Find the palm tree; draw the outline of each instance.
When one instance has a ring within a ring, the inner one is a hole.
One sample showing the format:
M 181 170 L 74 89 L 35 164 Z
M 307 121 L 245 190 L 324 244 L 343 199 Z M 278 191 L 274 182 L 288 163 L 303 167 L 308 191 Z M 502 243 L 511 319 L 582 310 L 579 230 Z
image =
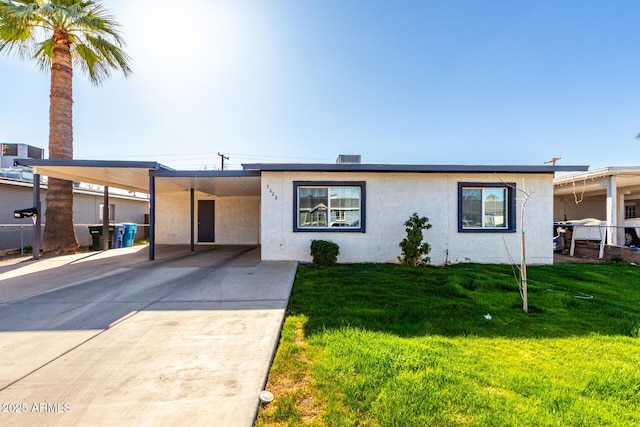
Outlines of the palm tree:
M 34 60 L 42 71 L 50 71 L 49 159 L 73 159 L 72 88 L 73 67 L 78 66 L 87 73 L 93 85 L 99 85 L 114 70 L 121 70 L 126 78 L 131 72 L 129 58 L 123 50 L 124 42 L 117 31 L 119 26 L 98 2 L 90 0 L 0 0 L 0 52 L 15 53 L 21 57 Z M 46 222 L 43 238 L 43 250 L 54 255 L 72 253 L 77 250 L 78 244 L 73 225 L 73 182 L 52 178 L 48 180 Z

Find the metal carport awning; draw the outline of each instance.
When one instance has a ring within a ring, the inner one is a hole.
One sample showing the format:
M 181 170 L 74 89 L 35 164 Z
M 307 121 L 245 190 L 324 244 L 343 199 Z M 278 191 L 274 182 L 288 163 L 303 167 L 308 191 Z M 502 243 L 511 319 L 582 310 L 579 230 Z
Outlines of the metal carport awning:
M 105 199 L 104 206 L 108 210 L 108 188 L 111 187 L 147 193 L 150 199 L 149 244 L 149 259 L 153 260 L 155 256 L 155 204 L 157 191 L 191 190 L 191 249 L 194 250 L 194 192 L 198 191 L 208 194 L 220 196 L 260 196 L 260 171 L 177 171 L 156 162 L 132 161 L 75 160 L 29 159 L 16 159 L 15 164 L 32 168 L 34 172 L 34 203 L 39 200 L 39 186 L 35 186 L 35 181 L 39 181 L 39 176 L 44 175 L 55 178 L 101 185 L 105 187 L 104 194 Z M 103 235 L 108 235 L 108 214 L 103 214 Z M 38 215 L 36 232 L 40 230 L 40 215 Z M 38 253 L 34 247 L 34 259 Z M 35 239 L 39 245 L 39 236 Z
M 102 233 L 104 237 L 109 235 L 109 217 L 108 213 L 109 201 L 109 186 L 126 190 L 149 193 L 150 180 L 149 176 L 152 171 L 167 170 L 171 169 L 156 162 L 118 161 L 88 160 L 30 159 L 15 159 L 14 164 L 32 168 L 34 173 L 33 200 L 38 213 L 42 212 L 40 204 L 40 176 L 45 175 L 53 178 L 90 183 L 104 186 L 103 215 Z M 42 216 L 40 213 L 36 218 L 33 258 L 38 260 L 40 249 L 40 236 Z M 108 239 L 103 237 L 103 250 L 108 249 Z M 150 243 L 150 254 L 154 253 Z
M 40 159 L 16 159 L 15 164 L 32 168 L 36 174 L 72 181 L 77 181 L 134 191 L 149 193 L 149 172 L 162 170 L 167 171 L 173 170 L 156 162 L 120 161 L 85 160 L 62 160 Z

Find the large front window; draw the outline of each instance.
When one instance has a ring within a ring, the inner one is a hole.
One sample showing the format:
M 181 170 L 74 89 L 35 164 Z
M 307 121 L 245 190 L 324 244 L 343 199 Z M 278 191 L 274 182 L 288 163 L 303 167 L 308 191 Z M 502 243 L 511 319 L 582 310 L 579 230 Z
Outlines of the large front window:
M 515 231 L 515 203 L 514 192 L 515 184 L 479 183 L 459 183 L 459 231 Z
M 350 183 L 341 182 L 337 183 L 294 182 L 294 194 L 295 218 L 294 231 L 364 231 L 364 192 L 365 186 L 364 182 Z

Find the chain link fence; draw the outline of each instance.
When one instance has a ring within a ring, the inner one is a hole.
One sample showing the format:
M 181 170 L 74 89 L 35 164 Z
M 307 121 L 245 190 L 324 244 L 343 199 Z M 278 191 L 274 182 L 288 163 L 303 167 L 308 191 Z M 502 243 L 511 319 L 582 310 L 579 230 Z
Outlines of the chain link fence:
M 21 254 L 25 252 L 25 248 L 32 248 L 35 235 L 35 226 L 31 224 L 20 224 L 4 225 L 0 224 L 0 250 L 13 250 L 20 249 Z
M 35 224 L 0 224 L 0 251 L 18 250 L 22 253 L 26 252 L 30 252 L 34 242 L 35 234 Z M 80 246 L 90 247 L 93 243 L 93 238 L 89 231 L 89 226 L 96 226 L 96 224 L 74 224 L 74 228 Z M 135 237 L 136 240 L 148 238 L 148 224 L 137 224 L 137 231 Z M 44 231 L 44 225 L 42 225 L 40 230 Z
M 554 226 L 554 249 L 557 251 L 570 248 L 572 240 L 603 243 L 607 245 L 640 248 L 640 227 L 632 226 L 619 226 L 595 225 L 577 225 L 562 223 L 556 223 Z

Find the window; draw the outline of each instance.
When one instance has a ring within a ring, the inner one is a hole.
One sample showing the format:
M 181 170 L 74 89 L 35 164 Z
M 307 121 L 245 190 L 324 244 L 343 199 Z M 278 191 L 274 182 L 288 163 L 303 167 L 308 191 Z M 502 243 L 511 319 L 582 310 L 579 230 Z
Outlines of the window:
M 458 206 L 458 232 L 515 232 L 515 199 L 514 192 L 515 184 L 511 183 L 459 183 Z
M 625 204 L 625 219 L 637 218 L 636 217 L 636 206 L 634 202 L 628 202 L 626 203 Z
M 115 221 L 115 204 L 109 204 L 109 221 Z M 103 220 L 103 210 L 104 204 L 100 203 L 99 206 L 99 221 L 102 222 Z
M 365 182 L 318 182 L 296 181 L 294 185 L 294 231 L 298 232 L 309 231 L 348 231 L 365 232 Z

